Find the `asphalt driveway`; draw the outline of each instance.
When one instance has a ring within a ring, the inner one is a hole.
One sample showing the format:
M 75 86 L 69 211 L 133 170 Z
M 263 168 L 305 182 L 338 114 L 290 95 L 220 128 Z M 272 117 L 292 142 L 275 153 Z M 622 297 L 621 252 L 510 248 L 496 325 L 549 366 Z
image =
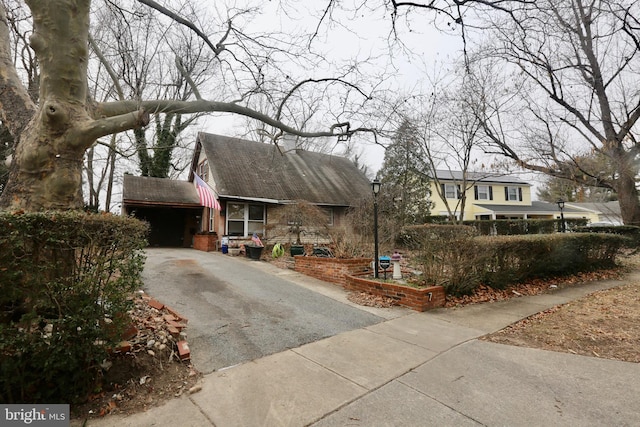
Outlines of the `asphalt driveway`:
M 145 292 L 164 303 L 173 307 L 189 319 L 187 331 L 194 366 L 202 372 L 207 373 L 296 347 L 344 332 L 383 322 L 384 318 L 313 291 L 290 281 L 264 268 L 264 262 L 188 249 L 151 248 L 146 251 L 147 260 L 143 274 Z

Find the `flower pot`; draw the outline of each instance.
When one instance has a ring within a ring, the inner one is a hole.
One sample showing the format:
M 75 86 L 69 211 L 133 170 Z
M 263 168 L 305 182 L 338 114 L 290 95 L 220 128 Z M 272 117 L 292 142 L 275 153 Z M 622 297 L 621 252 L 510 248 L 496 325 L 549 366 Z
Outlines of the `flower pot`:
M 229 248 L 228 249 L 228 253 L 232 256 L 238 256 L 240 253 L 240 248 L 231 247 Z
M 255 260 L 259 260 L 261 256 L 262 250 L 265 248 L 262 246 L 257 246 L 245 245 L 245 249 L 247 252 L 247 256 L 251 259 Z
M 305 253 L 305 250 L 303 245 L 292 245 L 290 248 L 290 252 L 291 256 L 302 255 L 306 254 Z

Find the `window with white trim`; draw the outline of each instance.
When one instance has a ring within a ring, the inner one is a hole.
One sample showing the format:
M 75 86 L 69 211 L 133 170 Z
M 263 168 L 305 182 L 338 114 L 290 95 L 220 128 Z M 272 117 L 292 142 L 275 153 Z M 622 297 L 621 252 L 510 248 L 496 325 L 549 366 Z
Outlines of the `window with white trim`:
M 238 236 L 245 237 L 253 235 L 255 233 L 264 234 L 265 212 L 265 206 L 260 204 L 236 203 L 227 203 L 226 215 L 227 223 L 227 234 L 231 236 Z
M 211 232 L 215 231 L 214 224 L 214 209 L 210 208 L 207 210 L 209 210 L 208 215 L 209 213 L 208 219 L 209 217 L 209 227 L 208 231 Z
M 474 186 L 475 200 L 493 200 L 492 187 L 488 185 L 478 185 Z
M 442 184 L 444 194 L 446 199 L 456 199 L 460 198 L 460 189 L 458 185 L 454 184 Z
M 505 200 L 508 201 L 522 201 L 522 189 L 519 187 L 505 187 Z

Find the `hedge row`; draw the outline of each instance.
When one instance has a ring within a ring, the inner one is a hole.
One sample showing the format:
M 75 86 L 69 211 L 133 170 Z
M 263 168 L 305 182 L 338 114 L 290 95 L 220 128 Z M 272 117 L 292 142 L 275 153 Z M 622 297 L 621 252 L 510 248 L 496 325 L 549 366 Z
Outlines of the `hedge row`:
M 400 243 L 416 252 L 415 260 L 421 267 L 425 285 L 443 285 L 448 294 L 458 295 L 471 294 L 481 283 L 496 288 L 502 288 L 515 283 L 531 279 L 565 275 L 601 268 L 612 267 L 621 248 L 628 244 L 629 238 L 613 234 L 579 233 L 559 233 L 553 234 L 502 236 L 477 236 L 475 229 L 468 226 L 424 225 L 408 227 L 404 230 L 400 238 Z
M 147 231 L 147 225 L 132 218 L 76 212 L 46 212 L 27 214 L 0 213 L 0 376 L 3 380 L 0 387 L 0 401 L 8 403 L 70 403 L 83 400 L 92 388 L 108 349 L 118 341 L 119 331 L 124 325 L 132 291 L 140 287 Z

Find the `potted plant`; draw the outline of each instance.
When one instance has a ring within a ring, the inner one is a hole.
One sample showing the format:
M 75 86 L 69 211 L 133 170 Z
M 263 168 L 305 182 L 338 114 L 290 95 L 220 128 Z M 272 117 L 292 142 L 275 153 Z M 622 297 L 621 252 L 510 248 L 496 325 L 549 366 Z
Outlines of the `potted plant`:
M 300 255 L 305 255 L 305 249 L 302 243 L 302 235 L 311 232 L 319 234 L 325 234 L 327 230 L 327 225 L 328 221 L 326 212 L 317 206 L 304 200 L 300 200 L 295 203 L 288 205 L 284 208 L 284 217 L 286 218 L 290 235 L 295 236 L 295 243 L 291 244 L 290 251 L 291 256 Z
M 246 255 L 251 259 L 255 260 L 259 260 L 261 256 L 264 246 L 262 242 L 257 233 L 254 233 L 252 237 L 251 242 L 245 245 Z

